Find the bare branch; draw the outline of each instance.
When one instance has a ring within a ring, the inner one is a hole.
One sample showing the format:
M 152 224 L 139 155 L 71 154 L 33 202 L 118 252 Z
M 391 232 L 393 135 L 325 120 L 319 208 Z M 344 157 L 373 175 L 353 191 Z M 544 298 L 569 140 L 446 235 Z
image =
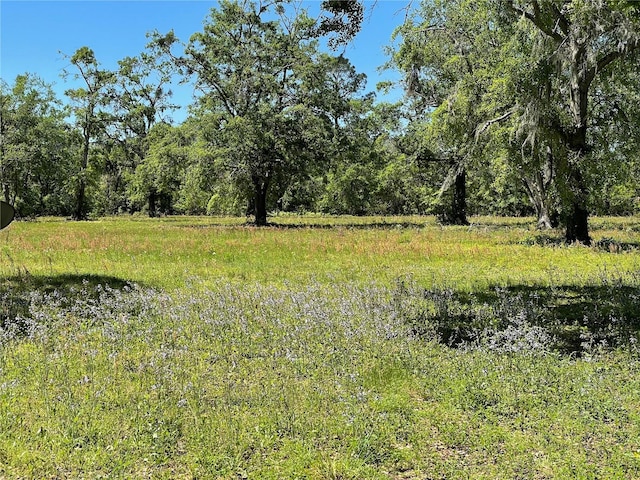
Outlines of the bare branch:
M 496 123 L 499 123 L 506 120 L 515 113 L 515 107 L 514 107 L 498 117 L 487 121 L 481 127 L 476 130 L 475 137 L 477 143 L 480 136 L 492 125 Z

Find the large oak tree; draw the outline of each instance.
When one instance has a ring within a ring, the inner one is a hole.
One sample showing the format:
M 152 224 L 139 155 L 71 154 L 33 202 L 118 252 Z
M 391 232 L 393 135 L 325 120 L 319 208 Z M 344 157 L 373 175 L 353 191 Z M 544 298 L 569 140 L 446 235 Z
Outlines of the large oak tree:
M 324 123 L 309 104 L 315 97 L 312 90 L 324 88 L 324 76 L 317 46 L 316 22 L 301 11 L 289 17 L 290 12 L 282 2 L 263 3 L 222 1 L 219 8 L 212 9 L 202 32 L 195 33 L 184 47 L 184 54 L 172 51 L 179 42 L 172 32 L 166 35 L 154 34 L 154 47 L 166 53 L 185 76 L 193 76 L 199 94 L 198 110 L 207 113 L 212 146 L 219 166 L 231 175 L 248 193 L 257 225 L 266 225 L 269 194 L 275 184 L 289 181 L 305 170 L 306 165 L 319 158 L 315 154 L 321 152 Z
M 567 242 L 591 243 L 588 227 L 588 185 L 584 178 L 587 164 L 599 146 L 592 143 L 591 130 L 593 126 L 595 86 L 599 77 L 611 75 L 616 62 L 638 62 L 640 45 L 640 3 L 627 1 L 529 0 L 531 1 L 504 1 L 499 4 L 505 11 L 504 20 L 513 23 L 528 24 L 530 34 L 527 40 L 535 44 L 532 66 L 538 76 L 532 79 L 540 87 L 534 91 L 548 93 L 519 99 L 534 118 L 523 116 L 522 120 L 535 128 L 540 124 L 558 140 L 559 146 L 553 154 L 557 160 L 558 180 L 564 199 Z

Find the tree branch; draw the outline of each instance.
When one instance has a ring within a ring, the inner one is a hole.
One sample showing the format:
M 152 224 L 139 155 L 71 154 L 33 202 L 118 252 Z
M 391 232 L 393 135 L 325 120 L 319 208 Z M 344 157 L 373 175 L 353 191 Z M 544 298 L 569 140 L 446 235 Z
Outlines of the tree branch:
M 513 0 L 511 0 L 506 3 L 513 11 L 523 16 L 533 23 L 543 33 L 554 40 L 558 43 L 562 43 L 564 41 L 564 37 L 545 24 L 542 18 L 539 2 L 537 0 L 533 0 L 530 2 L 533 9 L 533 13 L 515 5 Z M 566 23 L 565 28 L 568 29 L 569 25 L 565 18 L 556 7 L 556 17 L 557 17 L 559 13 L 560 17 L 555 19 L 562 24 L 563 18 Z
M 619 58 L 632 52 L 640 48 L 640 39 L 636 39 L 635 41 L 630 43 L 624 49 L 611 51 L 601 57 L 591 69 L 590 68 L 586 75 L 586 80 L 590 84 L 597 74 Z
M 558 26 L 565 35 L 565 36 L 569 34 L 570 24 L 565 15 L 561 11 L 555 3 L 552 6 L 554 12 L 556 16 L 556 26 Z
M 487 121 L 481 127 L 476 130 L 475 136 L 476 142 L 481 134 L 483 134 L 492 124 L 499 123 L 507 119 L 515 113 L 515 107 L 510 109 L 506 112 L 498 117 Z

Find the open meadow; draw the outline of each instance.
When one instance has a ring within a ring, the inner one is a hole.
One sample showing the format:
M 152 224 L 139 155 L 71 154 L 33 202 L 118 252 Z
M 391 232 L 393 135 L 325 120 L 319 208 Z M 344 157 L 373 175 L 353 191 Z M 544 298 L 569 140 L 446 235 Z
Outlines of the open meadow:
M 0 233 L 0 478 L 438 479 L 494 478 L 640 478 L 640 217 L 592 218 L 593 247 L 566 246 L 559 231 L 537 232 L 534 219 L 475 217 L 469 227 L 442 227 L 431 217 L 338 217 L 273 216 L 270 227 L 246 226 L 245 219 L 208 217 L 110 218 L 74 223 L 56 218 L 14 223 Z

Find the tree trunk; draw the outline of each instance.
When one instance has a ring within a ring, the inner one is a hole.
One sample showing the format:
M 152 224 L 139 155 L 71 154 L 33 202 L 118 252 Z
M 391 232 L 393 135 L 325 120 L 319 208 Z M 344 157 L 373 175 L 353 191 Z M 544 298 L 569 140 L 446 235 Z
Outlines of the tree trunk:
M 589 235 L 588 224 L 588 210 L 579 202 L 574 202 L 572 210 L 567 220 L 566 241 L 570 243 L 578 242 L 587 245 L 591 245 L 591 239 Z
M 72 217 L 75 220 L 86 220 L 85 195 L 85 186 L 84 175 L 80 175 L 80 183 L 78 186 L 76 198 L 76 207 Z
M 587 245 L 591 244 L 588 226 L 588 211 L 587 204 L 588 190 L 580 170 L 588 151 L 587 139 L 588 117 L 588 91 L 593 77 L 589 77 L 586 67 L 587 61 L 587 49 L 574 38 L 571 44 L 572 58 L 572 73 L 570 81 L 570 105 L 574 121 L 574 128 L 565 135 L 574 162 L 567 161 L 567 174 L 570 199 L 570 208 L 566 220 L 566 242 L 571 243 L 577 242 Z
M 536 207 L 537 213 L 537 221 L 536 228 L 540 230 L 548 230 L 552 228 L 552 222 L 549 213 L 548 209 L 545 204 L 541 204 L 539 209 Z
M 255 194 L 254 199 L 255 226 L 267 226 L 267 202 L 268 180 L 262 180 L 254 179 Z
M 566 172 L 568 196 L 568 210 L 565 215 L 566 225 L 566 239 L 567 243 L 572 243 L 577 242 L 587 245 L 591 245 L 591 239 L 589 235 L 588 222 L 588 210 L 587 206 L 588 190 L 583 177 L 580 167 L 584 162 L 588 151 L 588 147 L 586 137 L 587 129 L 586 118 L 575 130 L 568 135 L 569 156 L 574 158 L 568 158 L 565 166 Z
M 83 168 L 79 176 L 79 182 L 76 193 L 76 203 L 72 218 L 78 221 L 87 219 L 86 196 L 86 189 L 85 172 L 87 170 Z
M 548 188 L 549 183 L 545 182 L 545 178 L 543 172 L 537 171 L 532 178 L 525 175 L 524 183 L 531 203 L 536 211 L 537 219 L 537 223 L 536 228 L 541 229 L 549 229 L 553 228 L 552 213 L 551 215 L 552 208 L 550 203 Z
M 89 139 L 85 136 L 85 144 L 83 150 L 83 154 L 80 172 L 78 178 L 79 185 L 78 183 L 76 194 L 76 203 L 72 218 L 77 221 L 86 220 L 87 217 L 86 212 L 86 181 L 85 177 L 88 164 L 89 146 Z
M 151 189 L 148 196 L 148 215 L 152 218 L 157 216 L 157 212 L 156 203 L 157 197 L 155 189 Z
M 4 198 L 6 203 L 10 203 L 10 195 L 9 186 L 7 183 L 3 183 L 3 190 Z
M 73 214 L 73 220 L 86 220 L 87 216 L 86 201 L 86 174 L 88 166 L 88 162 L 90 146 L 90 128 L 87 119 L 87 122 L 83 128 L 84 130 L 84 142 L 79 177 L 79 183 L 76 194 L 76 203 L 75 210 Z
M 245 213 L 246 217 L 254 216 L 255 212 L 255 195 L 253 195 L 248 198 L 246 211 Z
M 163 193 L 159 195 L 160 205 L 160 213 L 166 215 L 170 215 L 173 213 L 172 210 L 172 199 L 171 195 L 164 193 Z
M 462 168 L 455 178 L 450 219 L 450 223 L 454 225 L 469 225 L 466 212 L 467 208 L 466 197 L 466 170 Z
M 576 167 L 570 167 L 569 178 L 569 185 L 571 196 L 571 205 L 566 220 L 566 239 L 567 243 L 573 243 L 577 242 L 586 245 L 591 245 L 591 240 L 588 227 L 588 210 L 586 205 L 588 192 L 581 173 Z

